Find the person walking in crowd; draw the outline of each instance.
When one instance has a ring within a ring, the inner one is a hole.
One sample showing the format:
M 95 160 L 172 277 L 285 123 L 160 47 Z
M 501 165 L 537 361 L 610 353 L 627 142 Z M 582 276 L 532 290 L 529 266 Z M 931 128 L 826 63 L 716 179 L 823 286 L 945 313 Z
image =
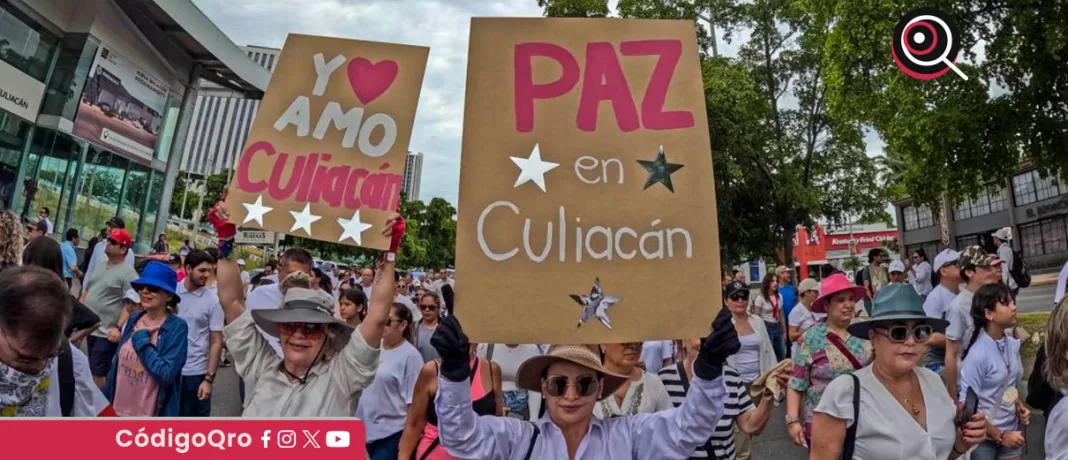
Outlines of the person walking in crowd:
M 129 240 L 129 234 L 125 229 L 125 221 L 121 218 L 117 217 L 113 217 L 106 222 L 107 227 L 105 232 L 101 236 L 100 240 L 92 249 L 88 258 L 89 262 L 84 270 L 85 276 L 82 289 L 83 293 L 87 291 L 93 281 L 93 276 L 95 271 L 102 266 L 109 266 L 115 263 L 106 252 L 107 244 L 101 245 L 100 242 L 105 242 L 112 238 L 112 234 L 117 230 L 122 230 L 127 236 Z M 128 249 L 132 248 L 132 238 L 126 247 L 127 250 L 122 261 L 131 268 L 135 266 L 135 259 L 133 251 Z
M 601 363 L 596 350 L 583 345 L 552 345 L 545 355 L 532 358 L 521 365 L 517 379 L 519 387 L 543 394 L 548 409 L 546 416 L 533 423 L 506 417 L 479 416 L 472 408 L 470 385 L 467 381 L 471 373 L 468 340 L 455 316 L 444 319 L 431 340 L 442 359 L 435 407 L 439 420 L 439 439 L 450 455 L 459 458 L 498 460 L 517 458 L 537 459 L 566 458 L 574 460 L 613 459 L 686 459 L 711 436 L 724 411 L 726 393 L 722 375 L 725 361 L 740 348 L 735 329 L 730 326 L 730 312 L 723 309 L 712 323 L 713 331 L 703 342 L 693 367 L 694 376 L 686 401 L 679 407 L 651 414 L 642 414 L 601 420 L 593 417 L 596 401 L 612 395 L 629 377 L 608 371 Z
M 394 298 L 394 303 L 399 303 L 408 308 L 415 322 L 411 324 L 414 327 L 422 318 L 422 314 L 421 310 L 409 296 L 406 282 L 405 282 L 403 277 L 398 277 L 396 291 Z
M 80 262 L 79 268 L 83 274 L 81 280 L 82 282 L 81 291 L 85 293 L 85 288 L 84 284 L 87 279 L 86 275 L 91 259 L 91 255 L 95 252 L 97 244 L 106 240 L 108 229 L 104 228 L 94 235 L 88 240 L 87 245 Z
M 375 274 L 373 270 L 369 268 L 366 268 L 361 271 L 361 277 L 360 286 L 364 292 L 364 293 L 367 298 L 371 298 L 371 293 Z
M 770 419 L 775 399 L 772 395 L 766 393 L 756 405 L 749 396 L 749 386 L 741 378 L 736 369 L 728 365 L 723 368 L 723 378 L 727 391 L 723 415 L 719 420 L 711 437 L 689 457 L 690 459 L 711 458 L 721 460 L 732 460 L 736 458 L 735 437 L 735 429 L 750 436 L 756 436 L 760 434 Z M 701 339 L 683 340 L 682 359 L 676 364 L 660 370 L 659 377 L 668 393 L 674 407 L 679 407 L 685 402 L 693 375 L 693 364 L 697 357 L 701 346 Z M 787 375 L 783 374 L 779 380 L 780 388 L 785 388 Z
M 394 264 L 386 259 L 380 263 L 376 287 L 377 296 L 371 297 L 367 315 L 356 330 L 334 317 L 334 300 L 317 290 L 293 288 L 287 290 L 280 309 L 246 310 L 242 297 L 238 267 L 232 262 L 224 258 L 218 264 L 220 283 L 219 295 L 225 318 L 224 338 L 238 373 L 248 389 L 243 417 L 350 417 L 355 411 L 358 394 L 370 385 L 377 369 L 383 332 L 390 317 L 394 287 Z M 280 264 L 288 271 L 310 271 L 310 261 L 297 260 L 307 255 L 307 251 L 289 249 Z M 382 234 L 389 237 L 396 231 L 403 238 L 403 219 L 397 214 L 387 222 Z M 270 336 L 278 338 L 282 353 L 276 354 L 257 329 L 257 325 Z
M 360 325 L 366 315 L 367 300 L 361 289 L 348 289 L 342 291 L 339 300 L 339 315 L 344 322 L 354 329 Z
M 736 281 L 742 283 L 746 283 L 746 278 L 744 272 L 743 272 L 739 270 L 735 270 L 733 274 L 735 282 Z
M 278 281 L 277 272 L 277 268 L 279 264 L 279 260 L 272 258 L 267 260 L 266 264 L 264 266 L 262 274 L 263 276 L 273 280 L 276 284 Z
M 355 416 L 366 423 L 367 452 L 371 460 L 396 460 L 408 410 L 412 403 L 417 379 L 424 362 L 414 344 L 411 311 L 403 304 L 394 303 L 382 334 L 381 349 L 378 369 L 371 384 L 360 396 Z
M 901 260 L 894 260 L 889 265 L 889 284 L 905 284 L 907 280 L 905 265 Z
M 527 360 L 542 354 L 542 350 L 538 345 L 528 344 L 498 344 L 494 345 L 479 345 L 478 350 L 479 357 L 488 360 L 499 366 L 501 379 L 501 385 L 504 415 L 521 420 L 531 420 L 531 414 L 537 412 L 532 405 L 538 403 L 537 398 L 531 398 L 530 391 L 518 387 L 517 376 L 520 365 Z M 434 384 L 436 389 L 436 374 Z
M 18 216 L 9 210 L 0 208 L 0 272 L 9 267 L 18 265 L 21 259 L 23 250 L 25 243 L 23 237 L 23 230 Z
M 40 238 L 29 243 L 23 252 L 22 265 L 27 266 L 36 266 L 44 268 L 56 274 L 61 276 L 64 263 L 59 243 L 49 238 Z M 97 329 L 100 325 L 100 317 L 71 295 L 68 291 L 63 291 L 72 297 L 72 311 L 64 333 L 72 343 L 78 344 L 91 332 Z
M 957 262 L 959 274 L 964 286 L 954 299 L 946 318 L 950 323 L 945 333 L 947 340 L 945 350 L 945 370 L 943 374 L 950 395 L 957 395 L 963 351 L 970 346 L 975 326 L 971 313 L 974 295 L 983 286 L 999 283 L 1001 279 L 1000 260 L 995 254 L 989 254 L 977 244 L 964 249 L 960 254 Z
M 778 292 L 782 300 L 783 319 L 788 319 L 793 308 L 796 304 L 798 299 L 798 291 L 792 280 L 793 274 L 793 270 L 785 266 L 781 266 L 776 268 L 775 272 L 777 277 Z M 788 357 L 789 353 L 785 352 L 783 356 Z M 784 340 L 787 334 L 784 331 Z M 785 327 L 783 330 L 786 331 Z
M 798 342 L 804 332 L 818 324 L 826 318 L 826 314 L 822 313 L 818 314 L 811 311 L 812 305 L 819 296 L 819 284 L 815 279 L 807 278 L 801 282 L 798 288 L 799 301 L 790 312 L 788 319 L 788 324 L 789 328 L 788 335 L 789 341 L 791 345 L 791 356 L 799 346 Z
M 64 240 L 61 246 L 61 250 L 63 262 L 63 269 L 62 274 L 69 290 L 72 288 L 74 278 L 81 279 L 83 273 L 79 270 L 76 249 L 77 245 L 80 243 L 80 239 L 78 230 L 74 228 L 69 228 L 64 235 Z
M 101 327 L 90 334 L 87 340 L 88 357 L 93 375 L 99 387 L 103 389 L 107 377 L 112 371 L 112 364 L 119 348 L 121 333 L 119 318 L 123 311 L 122 304 L 125 293 L 139 277 L 132 264 L 128 262 L 132 241 L 125 229 L 117 228 L 109 233 L 102 245 L 98 244 L 107 258 L 107 262 L 88 273 L 80 300 L 101 318 Z M 159 319 L 158 314 L 149 319 Z
M 217 371 L 221 361 L 223 344 L 223 314 L 216 291 L 205 286 L 215 261 L 207 252 L 198 250 L 189 253 L 185 260 L 187 276 L 178 286 L 177 293 L 181 300 L 181 308 L 177 315 L 186 322 L 188 327 L 188 340 L 186 362 L 182 369 L 180 409 L 179 416 L 188 417 L 209 417 L 211 410 L 211 398 Z
M 656 341 L 647 341 L 642 344 L 640 360 L 641 365 L 645 371 L 654 376 L 664 367 L 673 364 L 676 352 L 675 342 L 671 340 L 660 340 Z
M 837 377 L 827 387 L 814 412 L 811 460 L 834 460 L 840 458 L 941 460 L 958 458 L 983 440 L 986 417 L 980 412 L 957 428 L 956 421 L 963 406 L 958 407 L 945 391 L 937 374 L 920 366 L 923 345 L 935 331 L 945 329 L 947 321 L 926 316 L 920 303 L 920 298 L 911 285 L 893 284 L 877 292 L 869 319 L 848 326 L 849 335 L 872 342 L 875 357 L 872 362 L 854 373 Z
M 53 271 L 37 266 L 14 266 L 0 272 L 0 389 L 0 417 L 90 417 L 115 415 L 92 378 L 88 361 L 84 354 L 66 340 L 64 327 L 72 322 L 72 297 L 61 287 L 63 282 Z
M 1068 460 L 1068 424 L 1068 309 L 1062 301 L 1054 309 L 1047 325 L 1047 331 L 1044 348 L 1048 357 L 1041 367 L 1042 375 L 1054 392 L 1049 409 L 1044 409 L 1046 416 L 1045 449 L 1048 460 Z
M 437 392 L 437 382 L 440 363 L 434 360 L 423 365 L 416 382 L 413 399 L 409 407 L 403 435 L 400 442 L 398 458 L 403 459 L 415 458 L 419 460 L 451 460 L 452 458 L 441 445 L 438 435 L 438 417 L 434 406 Z M 505 415 L 502 393 L 502 373 L 499 365 L 476 355 L 476 344 L 470 344 L 471 354 L 471 388 L 472 410 L 480 416 Z
M 812 305 L 812 312 L 827 315 L 825 321 L 813 327 L 802 334 L 797 350 L 793 354 L 793 370 L 787 394 L 786 417 L 788 433 L 797 446 L 808 447 L 812 436 L 812 422 L 815 409 L 828 385 L 839 376 L 852 373 L 870 363 L 872 358 L 872 346 L 869 341 L 850 334 L 847 329 L 855 315 L 856 305 L 866 294 L 865 288 L 851 284 L 844 274 L 836 273 L 821 281 L 820 296 Z
M 868 265 L 857 274 L 858 278 L 857 286 L 861 286 L 865 289 L 864 306 L 864 313 L 870 314 L 872 300 L 877 292 L 889 283 L 889 276 L 887 268 L 884 264 L 888 254 L 882 248 L 874 248 L 869 251 L 868 258 Z
M 49 234 L 53 233 L 54 228 L 54 224 L 50 219 L 50 209 L 47 207 L 41 207 L 39 210 L 38 219 L 38 223 L 41 224 L 40 228 L 43 234 Z
M 1004 227 L 991 234 L 997 248 L 996 255 L 1002 261 L 1000 274 L 1002 283 L 1009 287 L 1012 292 L 1014 300 L 1019 292 L 1019 288 L 1015 280 L 1010 273 L 1016 262 L 1011 244 L 1012 236 L 1012 231 L 1010 227 Z
M 415 328 L 416 342 L 417 349 L 422 357 L 424 362 L 428 362 L 439 358 L 438 354 L 430 342 L 434 332 L 438 326 L 441 318 L 442 304 L 439 296 L 433 293 L 429 293 L 423 295 L 419 300 L 419 308 L 421 311 L 421 319 L 417 320 L 417 327 Z
M 182 259 L 185 259 L 189 253 L 194 249 L 190 243 L 190 239 L 185 239 L 182 245 L 179 250 L 179 254 Z
M 303 272 L 311 277 L 313 259 L 309 252 L 301 248 L 289 248 L 280 257 L 276 273 L 283 282 L 291 274 L 297 272 Z M 244 303 L 249 311 L 263 310 L 278 310 L 283 303 L 283 295 L 281 282 L 257 288 L 250 292 Z M 261 334 L 278 357 L 282 357 L 282 349 L 277 336 L 269 334 L 261 329 Z M 239 270 L 236 264 L 235 269 Z M 223 303 L 223 307 L 228 306 Z
M 769 273 L 764 277 L 758 294 L 752 303 L 753 313 L 757 315 L 764 321 L 766 330 L 775 354 L 775 362 L 781 361 L 786 358 L 785 339 L 786 324 L 783 309 L 784 302 L 783 298 L 778 292 L 778 278 L 773 274 Z
M 629 377 L 611 394 L 606 396 L 594 405 L 594 416 L 600 419 L 628 416 L 643 413 L 652 413 L 670 409 L 672 405 L 668 395 L 657 375 L 647 372 L 638 366 L 642 349 L 642 342 L 629 342 L 631 343 L 605 344 L 600 346 L 605 370 L 611 373 Z
M 176 291 L 177 281 L 175 271 L 161 262 L 153 261 L 146 264 L 142 276 L 131 283 L 132 287 L 138 291 L 142 309 L 131 313 L 123 328 L 118 344 L 118 352 L 114 355 L 104 392 L 117 414 L 124 417 L 176 417 L 180 412 L 182 369 L 186 362 L 189 329 L 185 321 L 176 315 L 180 298 Z
M 161 233 L 156 242 L 153 246 L 153 253 L 158 254 L 168 254 L 169 252 L 167 237 L 166 233 Z
M 767 322 L 761 318 L 748 312 L 746 308 L 749 298 L 749 288 L 741 283 L 732 283 L 725 294 L 724 299 L 725 308 L 730 311 L 734 328 L 740 344 L 739 352 L 727 359 L 728 366 L 735 371 L 745 386 L 745 392 L 761 376 L 772 371 L 779 361 L 773 348 L 773 344 L 766 327 Z M 751 457 L 752 446 L 750 434 L 737 425 L 734 436 L 737 447 L 737 458 L 745 460 Z
M 980 287 L 973 297 L 971 312 L 974 328 L 969 347 L 964 350 L 960 379 L 959 401 L 964 402 L 969 391 L 973 391 L 978 397 L 978 409 L 987 415 L 986 436 L 988 440 L 980 444 L 970 457 L 974 460 L 1020 459 L 1023 455 L 1026 442 L 1024 431 L 1030 420 L 1030 410 L 1019 396 L 1017 389 L 1022 371 L 1019 340 L 1007 335 L 1006 330 L 1016 325 L 1016 306 L 1009 287 L 1001 282 Z
M 948 320 L 948 315 L 954 299 L 958 296 L 961 278 L 959 269 L 957 265 L 960 253 L 947 248 L 935 256 L 934 265 L 937 269 L 939 285 L 931 290 L 923 301 L 923 307 L 926 314 L 932 318 L 944 320 Z M 934 372 L 945 378 L 942 371 L 945 365 L 946 347 L 946 337 L 944 331 L 934 331 L 926 344 L 923 365 Z
M 933 289 L 932 282 L 932 267 L 928 260 L 928 256 L 923 248 L 918 248 L 911 256 L 911 263 L 908 267 L 908 278 L 909 282 L 921 297 L 923 302 Z
M 43 223 L 35 222 L 29 222 L 26 226 L 26 243 L 45 235 L 44 229 L 46 228 Z

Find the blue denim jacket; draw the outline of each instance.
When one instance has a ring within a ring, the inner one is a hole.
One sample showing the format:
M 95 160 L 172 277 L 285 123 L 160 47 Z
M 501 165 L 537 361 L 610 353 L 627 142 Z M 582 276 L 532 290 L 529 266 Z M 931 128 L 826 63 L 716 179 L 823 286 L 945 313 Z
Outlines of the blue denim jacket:
M 158 333 L 157 344 L 153 346 L 148 333 L 134 334 L 134 327 L 145 312 L 141 310 L 131 314 L 125 325 L 118 345 L 119 349 L 129 340 L 133 339 L 133 347 L 149 375 L 158 382 L 159 386 L 156 416 L 165 417 L 174 417 L 179 415 L 181 384 L 181 371 L 185 363 L 187 355 L 188 326 L 186 322 L 175 314 L 170 314 L 161 326 Z M 108 400 L 113 403 L 115 394 L 115 381 L 117 373 L 119 354 L 117 351 L 107 378 L 104 393 Z

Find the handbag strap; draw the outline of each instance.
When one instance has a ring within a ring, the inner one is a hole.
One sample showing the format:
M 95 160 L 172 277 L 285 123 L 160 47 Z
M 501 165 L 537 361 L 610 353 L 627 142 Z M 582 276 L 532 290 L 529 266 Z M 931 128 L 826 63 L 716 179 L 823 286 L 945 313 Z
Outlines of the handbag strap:
M 527 422 L 532 426 L 533 430 L 533 434 L 529 444 L 528 449 L 524 457 L 524 460 L 530 460 L 536 443 L 540 434 L 540 430 L 537 425 L 532 422 Z
M 847 358 L 853 367 L 858 370 L 862 368 L 863 366 L 855 356 L 848 349 L 842 338 L 833 332 L 828 332 L 826 336 L 827 340 L 832 345 Z
M 689 379 L 685 371 L 684 363 L 681 361 L 676 364 L 678 375 L 685 394 L 688 394 L 690 386 Z M 701 448 L 703 448 L 707 453 L 708 458 L 716 458 L 711 441 L 710 437 Z
M 860 382 L 858 377 L 854 374 L 849 374 L 854 381 L 853 398 L 853 424 L 848 428 L 844 442 L 842 456 L 839 458 L 847 460 L 852 459 L 855 447 L 857 430 L 859 423 L 860 389 Z

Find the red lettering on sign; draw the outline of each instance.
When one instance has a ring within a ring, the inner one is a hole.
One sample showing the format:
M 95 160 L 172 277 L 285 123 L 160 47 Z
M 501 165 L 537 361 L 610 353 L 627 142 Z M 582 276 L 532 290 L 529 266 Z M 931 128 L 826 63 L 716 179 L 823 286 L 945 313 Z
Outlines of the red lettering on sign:
M 586 53 L 586 66 L 577 118 L 577 125 L 580 130 L 589 132 L 596 131 L 598 110 L 601 101 L 607 100 L 611 102 L 616 116 L 617 124 L 622 131 L 627 132 L 637 130 L 640 126 L 638 116 L 628 83 L 616 55 L 615 49 L 607 42 L 588 43 Z
M 642 100 L 642 123 L 645 128 L 653 130 L 665 130 L 687 128 L 695 126 L 693 114 L 689 111 L 680 111 L 664 112 L 663 109 L 667 93 L 672 81 L 674 73 L 682 53 L 682 43 L 678 40 L 647 40 L 639 41 L 622 42 L 620 48 L 623 55 L 628 56 L 636 56 L 659 55 L 658 60 L 650 81 Z
M 531 132 L 534 124 L 534 99 L 550 99 L 561 96 L 569 91 L 577 84 L 580 74 L 577 61 L 565 48 L 549 43 L 537 42 L 516 45 L 514 52 L 514 96 L 516 128 L 519 132 Z M 535 84 L 533 80 L 533 58 L 536 56 L 551 58 L 561 65 L 562 71 L 560 78 L 552 82 L 540 84 Z

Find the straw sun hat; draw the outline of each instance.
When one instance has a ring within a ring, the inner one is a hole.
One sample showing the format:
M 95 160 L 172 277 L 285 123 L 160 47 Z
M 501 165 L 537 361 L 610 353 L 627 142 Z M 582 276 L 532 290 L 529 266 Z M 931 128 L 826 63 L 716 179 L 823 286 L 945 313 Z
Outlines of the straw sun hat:
M 521 364 L 517 373 L 516 384 L 520 388 L 535 392 L 541 393 L 542 389 L 541 380 L 544 373 L 551 365 L 560 362 L 570 362 L 600 373 L 604 375 L 604 385 L 599 400 L 612 394 L 630 378 L 605 370 L 601 362 L 599 352 L 589 346 L 581 345 L 551 345 L 545 355 L 530 358 Z

